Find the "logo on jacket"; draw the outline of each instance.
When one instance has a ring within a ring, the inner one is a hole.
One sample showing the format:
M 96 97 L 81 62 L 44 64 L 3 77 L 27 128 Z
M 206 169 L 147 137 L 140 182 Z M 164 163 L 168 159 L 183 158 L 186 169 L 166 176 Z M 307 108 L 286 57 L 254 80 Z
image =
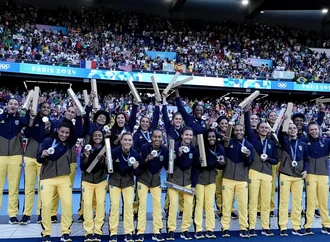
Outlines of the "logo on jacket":
M 116 159 L 115 162 L 119 163 L 120 162 L 119 159 Z
M 271 145 L 269 143 L 268 145 L 268 149 L 271 149 Z
M 298 146 L 300 151 L 302 151 L 302 146 Z
M 189 153 L 189 159 L 192 159 L 193 158 L 193 154 L 191 153 Z
M 233 145 L 232 145 L 228 148 L 233 148 Z
M 159 160 L 162 162 L 164 160 L 164 156 L 162 154 L 160 157 L 159 155 Z
M 4 119 L 3 121 L 2 119 L 1 123 L 5 123 Z
M 39 126 L 38 122 L 35 126 L 35 127 L 39 127 Z
M 311 145 L 310 141 L 309 143 L 308 141 L 307 145 Z
M 19 125 L 19 120 L 15 120 L 15 125 Z

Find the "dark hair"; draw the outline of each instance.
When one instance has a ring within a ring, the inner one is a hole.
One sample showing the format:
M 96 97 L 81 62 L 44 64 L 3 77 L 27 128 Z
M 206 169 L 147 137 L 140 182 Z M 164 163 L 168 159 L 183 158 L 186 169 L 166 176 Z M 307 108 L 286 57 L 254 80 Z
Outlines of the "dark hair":
M 105 137 L 102 131 L 98 129 L 96 129 L 96 131 L 95 129 L 91 135 L 91 137 L 89 143 L 92 147 L 93 147 L 95 143 L 93 140 L 93 136 L 95 132 L 101 132 L 102 136 L 102 139 L 101 144 L 104 145 L 105 141 Z
M 156 132 L 161 132 L 161 133 L 163 137 L 163 133 L 161 129 L 157 128 L 152 131 L 152 136 L 154 133 L 154 132 L 158 131 Z
M 268 119 L 271 113 L 275 113 L 276 115 L 278 114 L 274 111 L 272 111 L 268 113 L 267 117 Z
M 172 119 L 173 121 L 175 117 L 179 115 L 182 117 L 182 114 L 179 112 L 177 112 L 173 114 Z
M 93 121 L 95 124 L 96 122 L 96 121 L 99 115 L 104 115 L 106 117 L 106 121 L 105 124 L 109 124 L 110 122 L 110 117 L 109 113 L 103 110 L 99 110 L 94 114 Z
M 192 107 L 193 113 L 194 113 L 196 108 L 199 106 L 203 108 L 204 111 L 204 109 L 203 105 L 202 105 L 197 102 L 195 103 L 194 103 Z
M 257 124 L 256 129 L 258 129 L 261 124 L 265 123 L 267 126 L 267 122 L 263 121 L 261 121 Z
M 218 123 L 218 124 L 223 120 L 227 120 L 228 123 L 229 121 L 229 119 L 225 116 L 221 116 L 217 118 L 216 123 Z
M 129 136 L 133 136 L 131 132 L 124 132 L 121 137 L 121 141 L 122 140 L 124 136 L 129 135 Z
M 241 126 L 243 129 L 244 131 L 245 129 L 245 128 L 243 124 L 235 124 L 233 128 L 234 130 L 237 126 Z
M 70 131 L 69 137 L 66 139 L 70 142 L 73 142 L 74 140 L 73 129 L 73 125 L 67 122 L 62 122 L 57 129 L 58 132 L 62 127 L 64 128 L 68 128 Z M 55 136 L 56 140 L 58 138 L 58 134 L 56 131 Z
M 212 129 L 208 129 L 204 134 L 204 144 L 205 148 L 209 148 L 210 146 L 209 142 L 208 141 L 208 137 L 209 133 L 214 133 L 216 138 L 217 139 L 217 138 L 216 131 Z M 215 139 L 215 145 L 217 142 L 217 140 L 216 141 Z
M 181 132 L 181 134 L 184 134 L 185 131 L 189 131 L 189 130 L 193 132 L 193 129 L 190 127 L 187 126 L 183 128 Z
M 125 125 L 127 121 L 127 119 L 125 113 L 121 112 L 120 112 L 115 115 L 114 123 L 113 127 L 115 128 L 119 128 L 119 126 L 117 122 L 117 118 L 119 115 L 123 115 L 125 120 Z
M 37 115 L 40 116 L 40 110 L 43 105 L 48 104 L 46 105 L 50 106 L 48 102 L 43 102 L 39 104 L 39 110 Z
M 302 121 L 305 121 L 305 115 L 301 113 L 297 113 L 293 115 L 292 114 L 291 120 L 292 118 L 293 123 L 296 118 L 300 118 L 304 120 Z
M 313 121 L 310 121 L 307 126 L 307 132 L 309 132 L 309 129 L 311 125 L 317 125 L 318 128 L 320 132 L 320 137 L 322 135 L 320 126 L 319 126 L 317 122 Z M 308 134 L 309 136 L 309 133 Z

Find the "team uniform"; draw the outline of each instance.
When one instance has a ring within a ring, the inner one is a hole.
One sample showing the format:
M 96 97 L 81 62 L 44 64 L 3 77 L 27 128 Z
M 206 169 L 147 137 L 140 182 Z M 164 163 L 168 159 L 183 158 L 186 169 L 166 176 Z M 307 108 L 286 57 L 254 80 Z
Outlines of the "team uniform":
M 328 162 L 330 151 L 330 139 L 318 138 L 316 139 L 311 137 L 302 141 L 306 142 L 309 158 L 309 166 L 310 168 L 306 178 L 306 194 L 307 198 L 306 217 L 306 221 L 304 226 L 307 234 L 312 234 L 311 229 L 314 218 L 314 214 L 316 206 L 316 201 L 318 201 L 322 220 L 322 233 L 330 234 L 330 220 L 328 216 L 328 208 L 329 186 L 329 173 Z
M 218 162 L 221 156 L 225 157 L 225 153 L 224 149 L 221 145 L 216 143 L 214 146 L 207 146 L 205 152 L 206 150 L 207 167 L 198 166 L 198 176 L 196 188 L 196 200 L 194 222 L 195 222 L 196 230 L 195 228 L 196 233 L 195 238 L 202 238 L 205 236 L 200 232 L 202 232 L 203 215 L 203 209 L 205 206 L 206 223 L 205 221 L 206 233 L 206 237 L 211 238 L 215 238 L 213 232 L 215 225 L 214 202 L 215 192 L 216 188 L 216 184 L 217 168 L 221 168 Z
M 141 148 L 141 154 L 142 158 L 141 162 L 139 166 L 140 173 L 137 177 L 137 192 L 139 200 L 137 233 L 138 237 L 137 241 L 142 241 L 141 236 L 145 233 L 146 225 L 146 217 L 147 199 L 148 191 L 150 191 L 152 197 L 153 223 L 153 229 L 154 239 L 158 241 L 162 241 L 164 240 L 161 236 L 160 232 L 163 227 L 162 219 L 161 198 L 162 189 L 161 188 L 161 184 L 160 173 L 166 162 L 168 162 L 169 156 L 169 150 L 165 146 L 161 146 L 157 151 L 157 155 L 152 160 L 146 161 L 146 159 L 150 153 L 154 150 L 152 144 L 146 143 Z
M 82 156 L 82 160 L 80 163 L 80 167 L 82 172 L 82 188 L 83 206 L 84 204 L 83 212 L 84 220 L 83 225 L 85 232 L 86 239 L 90 239 L 90 241 L 101 241 L 100 237 L 103 234 L 102 229 L 104 223 L 105 213 L 105 203 L 108 183 L 107 182 L 107 177 L 105 161 L 105 157 L 101 156 L 96 166 L 92 169 L 90 173 L 86 171 L 91 164 L 95 160 L 93 159 L 98 159 L 98 155 L 104 146 L 101 144 L 96 147 L 97 148 L 92 148 L 91 152 L 88 158 L 84 155 Z M 94 199 L 96 203 L 95 208 L 95 216 L 93 220 L 93 213 L 92 209 Z
M 226 155 L 226 165 L 224 169 L 223 176 L 222 188 L 223 190 L 222 194 L 223 198 L 223 213 L 221 221 L 222 226 L 223 230 L 223 237 L 230 237 L 229 230 L 230 226 L 232 202 L 233 202 L 235 192 L 238 204 L 239 221 L 241 232 L 241 237 L 248 237 L 247 227 L 249 227 L 248 222 L 248 171 L 249 167 L 252 163 L 254 158 L 253 150 L 253 146 L 249 142 L 244 139 L 241 141 L 237 139 L 231 139 L 228 148 L 225 149 Z M 249 157 L 245 157 L 247 156 L 241 152 L 242 145 L 249 149 L 251 153 Z
M 186 188 L 190 189 L 195 187 L 197 183 L 197 168 L 199 164 L 199 153 L 197 148 L 193 145 L 189 145 L 189 153 L 183 153 L 179 157 L 179 147 L 181 147 L 181 142 L 176 142 L 175 147 L 176 158 L 174 161 L 174 170 L 173 174 L 167 174 L 167 181 Z M 179 191 L 172 188 L 168 188 L 168 194 L 170 203 L 169 206 L 169 211 L 168 222 L 167 226 L 168 234 L 167 240 L 174 240 L 174 233 L 176 229 L 177 217 L 179 195 Z M 193 209 L 193 196 L 183 193 L 184 202 L 183 213 L 181 229 L 182 232 L 181 237 L 187 239 L 191 238 L 189 237 L 188 230 L 191 224 L 191 221 Z M 166 171 L 168 168 L 168 164 L 166 164 Z
M 21 129 L 27 125 L 30 119 L 28 111 L 24 117 L 20 117 L 18 113 L 14 114 L 10 114 L 5 111 L 0 116 L 0 184 L 0 190 L 3 191 L 4 189 L 4 183 L 8 174 L 8 188 L 9 192 L 8 201 L 8 206 L 7 213 L 10 219 L 9 223 L 13 224 L 17 224 L 19 222 L 17 218 L 18 212 L 18 199 L 19 185 L 21 173 L 22 165 L 22 140 Z M 2 200 L 3 192 L 1 192 L 0 197 L 0 210 L 2 206 Z
M 258 198 L 260 198 L 261 212 L 262 234 L 269 236 L 273 235 L 269 230 L 270 222 L 269 218 L 271 198 L 272 184 L 272 166 L 277 164 L 278 162 L 276 145 L 271 140 L 267 138 L 263 139 L 251 129 L 250 118 L 249 112 L 245 112 L 245 128 L 247 136 L 248 141 L 253 145 L 254 158 L 253 162 L 250 167 L 249 172 L 249 224 L 250 236 L 256 236 L 255 228 L 257 216 Z M 261 157 L 263 154 L 268 156 L 267 160 L 263 161 Z
M 279 180 L 280 187 L 279 194 L 280 192 L 279 201 L 279 225 L 282 236 L 287 236 L 288 209 L 289 203 L 290 191 L 292 194 L 292 208 L 291 219 L 293 227 L 293 233 L 300 234 L 301 220 L 302 202 L 303 181 L 301 173 L 304 171 L 309 171 L 309 160 L 307 148 L 306 144 L 299 139 L 291 139 L 285 136 L 282 132 L 280 135 L 280 140 L 282 148 L 282 161 L 279 170 L 280 175 Z M 296 166 L 295 166 L 294 161 L 296 162 Z
M 134 173 L 136 172 L 130 164 L 128 159 L 133 156 L 137 161 L 141 162 L 140 156 L 135 149 L 130 149 L 128 156 L 124 154 L 121 146 L 119 146 L 112 150 L 113 167 L 114 173 L 110 174 L 108 183 L 109 185 L 111 208 L 109 219 L 110 241 L 117 241 L 117 234 L 119 222 L 119 213 L 120 201 L 121 195 L 123 195 L 124 211 L 124 220 L 123 218 L 124 230 L 126 235 L 125 239 L 130 242 L 133 241 L 133 233 L 134 229 L 133 218 L 133 211 L 134 189 Z
M 69 175 L 71 171 L 70 167 L 71 149 L 75 144 L 75 139 L 69 140 L 64 143 L 57 138 L 47 138 L 42 143 L 37 157 L 37 161 L 42 164 L 40 176 L 40 191 L 42 207 L 41 214 L 42 212 L 42 220 L 41 224 L 43 229 L 42 234 L 44 241 L 48 241 L 51 234 L 51 209 L 53 202 L 53 196 L 56 190 L 61 200 L 62 212 L 61 221 L 62 241 L 72 241 L 69 237 L 71 231 L 70 227 L 72 223 L 72 189 L 71 180 Z M 41 158 L 42 152 L 50 147 L 54 148 L 55 152 L 47 157 Z

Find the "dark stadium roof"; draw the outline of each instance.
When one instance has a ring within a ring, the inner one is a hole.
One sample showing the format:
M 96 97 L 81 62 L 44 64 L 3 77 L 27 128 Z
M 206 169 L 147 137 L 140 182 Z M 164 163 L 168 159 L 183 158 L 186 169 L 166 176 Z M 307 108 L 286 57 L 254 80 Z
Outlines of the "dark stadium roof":
M 82 5 L 89 6 L 105 6 L 114 8 L 133 9 L 137 9 L 149 13 L 159 13 L 165 15 L 172 13 L 187 18 L 196 18 L 212 20 L 223 19 L 223 18 L 240 20 L 249 19 L 254 19 L 261 23 L 289 24 L 294 27 L 302 27 L 310 29 L 320 30 L 322 26 L 322 21 L 326 16 L 330 22 L 330 0 L 305 0 L 250 0 L 247 6 L 242 6 L 242 0 L 69 0 L 71 1 L 63 0 L 52 1 L 36 0 L 16 0 L 19 2 L 28 2 L 45 6 L 54 7 L 54 5 L 69 5 L 71 7 L 77 7 Z M 321 12 L 323 8 L 329 9 L 328 15 Z M 260 13 L 263 10 L 263 14 Z

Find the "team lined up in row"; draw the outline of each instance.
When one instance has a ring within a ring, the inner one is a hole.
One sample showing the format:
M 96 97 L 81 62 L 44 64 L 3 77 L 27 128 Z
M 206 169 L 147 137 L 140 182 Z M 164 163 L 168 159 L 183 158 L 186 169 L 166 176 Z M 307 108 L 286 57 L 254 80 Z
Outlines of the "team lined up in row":
M 303 125 L 304 116 L 299 114 L 293 116 L 287 134 L 278 132 L 279 144 L 275 144 L 269 137 L 269 125 L 273 125 L 276 119 L 276 113 L 270 113 L 268 119 L 269 124 L 259 121 L 255 115 L 250 117 L 249 108 L 245 109 L 245 124 L 234 126 L 232 137 L 226 137 L 228 122 L 227 117 L 218 117 L 218 127 L 211 127 L 207 121 L 202 119 L 203 107 L 197 104 L 193 108 L 193 115 L 189 115 L 184 108 L 177 91 L 176 103 L 179 112 L 169 121 L 165 102 L 162 107 L 163 119 L 168 137 L 176 141 L 174 152 L 174 173 L 167 175 L 167 179 L 174 187 L 168 187 L 168 207 L 167 240 L 174 240 L 176 225 L 179 195 L 178 187 L 191 190 L 195 197 L 183 192 L 183 214 L 181 230 L 181 237 L 187 240 L 191 238 L 188 231 L 191 224 L 193 211 L 196 228 L 195 238 L 215 238 L 213 231 L 215 226 L 214 205 L 214 198 L 217 193 L 217 206 L 222 215 L 222 222 L 223 237 L 230 237 L 229 229 L 234 193 L 236 193 L 241 231 L 240 236 L 246 238 L 257 235 L 255 229 L 259 196 L 263 235 L 269 236 L 273 235 L 269 228 L 269 214 L 271 210 L 271 192 L 276 180 L 276 167 L 278 163 L 280 191 L 279 208 L 279 224 L 282 236 L 287 236 L 287 229 L 289 198 L 291 192 L 293 197 L 291 218 L 293 226 L 293 234 L 298 235 L 312 234 L 311 228 L 317 197 L 322 219 L 322 233 L 330 234 L 330 221 L 328 217 L 328 156 L 330 152 L 330 145 L 328 139 L 322 139 L 318 123 L 310 123 L 306 129 Z M 10 223 L 17 223 L 18 189 L 21 167 L 20 129 L 25 126 L 24 132 L 29 141 L 24 155 L 25 171 L 25 210 L 21 223 L 27 223 L 32 213 L 36 177 L 40 176 L 40 183 L 41 217 L 43 241 L 50 241 L 52 219 L 56 214 L 59 195 L 62 203 L 62 241 L 71 241 L 69 234 L 72 220 L 72 187 L 76 168 L 75 157 L 75 145 L 77 138 L 85 137 L 85 143 L 91 146 L 84 150 L 80 168 L 84 171 L 82 177 L 82 212 L 84 216 L 85 241 L 100 241 L 104 221 L 106 192 L 109 185 L 111 208 L 109 221 L 110 241 L 116 241 L 119 217 L 120 196 L 123 196 L 125 241 L 133 241 L 134 223 L 133 224 L 134 174 L 136 178 L 138 209 L 138 220 L 136 241 L 142 241 L 146 225 L 146 200 L 149 189 L 152 195 L 154 240 L 164 241 L 160 231 L 163 227 L 162 220 L 160 174 L 162 168 L 168 169 L 169 151 L 163 144 L 163 132 L 157 129 L 160 109 L 156 103 L 152 124 L 147 117 L 141 117 L 139 129 L 132 135 L 136 121 L 138 106 L 134 104 L 128 121 L 125 115 L 120 113 L 115 116 L 115 122 L 111 129 L 107 129 L 110 119 L 108 112 L 100 110 L 94 114 L 92 123 L 90 119 L 92 97 L 84 117 L 78 116 L 74 107 L 68 107 L 64 120 L 54 122 L 45 119 L 49 113 L 49 103 L 42 103 L 38 114 L 29 111 L 25 117 L 18 117 L 17 112 L 19 104 L 17 100 L 11 99 L 8 103 L 7 111 L 0 115 L 0 149 L 1 171 L 8 174 L 9 195 L 8 208 Z M 105 144 L 106 137 L 110 138 L 112 151 L 113 173 L 107 176 L 105 157 L 97 155 Z M 207 163 L 206 167 L 201 167 L 195 136 L 203 133 Z M 305 232 L 301 227 L 301 213 L 303 178 L 306 182 L 307 202 Z M 95 159 L 100 160 L 90 173 L 85 171 Z M 206 216 L 206 234 L 202 233 L 203 208 Z M 323 120 L 324 112 L 320 111 L 318 121 Z M 222 148 L 224 141 L 228 143 L 227 149 Z M 2 189 L 6 175 L 0 182 Z M 193 210 L 193 198 L 197 201 Z M 93 219 L 93 208 L 96 214 Z

